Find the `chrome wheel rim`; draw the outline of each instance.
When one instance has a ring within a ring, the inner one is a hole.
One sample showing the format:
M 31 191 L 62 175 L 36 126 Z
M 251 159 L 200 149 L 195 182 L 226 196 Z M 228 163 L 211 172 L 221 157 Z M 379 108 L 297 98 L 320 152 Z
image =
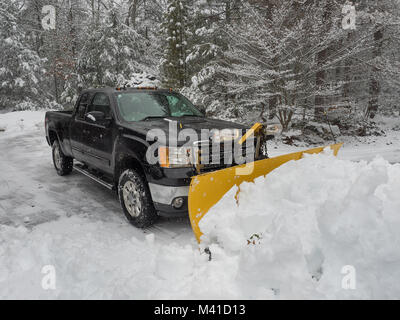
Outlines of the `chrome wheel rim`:
M 61 170 L 61 163 L 62 161 L 59 148 L 57 145 L 54 151 L 54 161 L 57 169 L 60 170 Z
M 123 189 L 123 198 L 125 206 L 130 215 L 135 218 L 139 216 L 142 210 L 142 206 L 140 196 L 140 194 L 135 184 L 131 181 L 127 181 L 124 186 Z

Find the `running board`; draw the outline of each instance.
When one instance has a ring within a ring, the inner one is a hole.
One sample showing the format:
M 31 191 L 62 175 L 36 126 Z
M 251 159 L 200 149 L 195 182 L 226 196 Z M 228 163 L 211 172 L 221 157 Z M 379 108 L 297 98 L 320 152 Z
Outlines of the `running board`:
M 113 190 L 114 192 L 115 188 L 114 185 L 107 182 L 100 178 L 96 176 L 90 172 L 81 164 L 75 164 L 73 167 L 75 170 L 82 174 L 86 176 L 105 187 L 110 190 Z

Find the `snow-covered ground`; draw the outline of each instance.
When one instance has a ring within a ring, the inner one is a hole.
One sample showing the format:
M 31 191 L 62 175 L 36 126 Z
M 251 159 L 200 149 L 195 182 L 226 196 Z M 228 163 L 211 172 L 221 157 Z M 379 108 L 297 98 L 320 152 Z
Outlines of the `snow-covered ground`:
M 378 155 L 382 156 L 388 161 L 392 163 L 400 163 L 400 118 L 391 118 L 379 116 L 375 120 L 377 124 L 384 132 L 381 136 L 353 137 L 344 136 L 344 137 L 337 138 L 337 142 L 343 142 L 344 144 L 338 157 L 341 159 L 355 161 L 366 160 L 371 161 Z M 270 156 L 274 156 L 291 152 L 295 152 L 299 150 L 299 147 L 287 146 L 278 140 L 277 142 L 270 142 L 269 149 Z M 336 143 L 333 141 L 328 141 L 327 144 L 331 144 Z M 308 148 L 304 145 L 301 149 Z M 393 130 L 395 127 L 398 131 Z
M 386 137 L 377 137 L 375 142 L 368 140 L 369 144 L 352 141 L 346 145 L 338 160 L 326 155 L 308 157 L 300 161 L 287 164 L 269 176 L 245 187 L 240 197 L 240 209 L 235 207 L 232 194 L 228 194 L 212 211 L 221 213 L 204 221 L 203 228 L 211 243 L 212 261 L 199 249 L 187 220 L 161 220 L 157 226 L 144 231 L 133 228 L 125 221 L 115 196 L 87 178 L 76 173 L 66 177 L 56 176 L 51 160 L 50 151 L 44 137 L 44 112 L 0 113 L 0 298 L 65 299 L 117 299 L 166 299 L 187 298 L 191 299 L 282 298 L 400 298 L 400 257 L 398 250 L 400 239 L 400 203 L 397 195 L 400 187 L 400 165 L 390 165 L 385 159 L 392 163 L 400 162 L 399 132 L 389 132 Z M 344 290 L 342 268 L 346 265 L 354 266 L 356 273 L 356 290 Z M 56 273 L 56 290 L 44 290 L 41 284 L 45 276 L 43 266 L 54 266 Z M 275 155 L 298 149 L 272 143 L 270 153 Z M 379 154 L 383 157 L 368 163 L 360 160 L 372 160 Z M 217 234 L 213 226 L 219 226 Z

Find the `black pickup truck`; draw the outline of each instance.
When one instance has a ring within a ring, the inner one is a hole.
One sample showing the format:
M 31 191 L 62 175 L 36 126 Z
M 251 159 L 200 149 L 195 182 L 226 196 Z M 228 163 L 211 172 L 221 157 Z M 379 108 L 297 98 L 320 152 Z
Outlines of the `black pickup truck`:
M 153 224 L 158 216 L 173 217 L 188 215 L 188 195 L 191 179 L 194 175 L 235 165 L 233 156 L 227 162 L 226 139 L 233 140 L 246 131 L 246 127 L 230 122 L 206 118 L 203 112 L 182 95 L 171 90 L 163 90 L 155 88 L 106 88 L 85 90 L 81 93 L 73 111 L 47 112 L 45 118 L 46 137 L 48 143 L 52 148 L 54 166 L 59 176 L 68 175 L 74 169 L 86 175 L 106 187 L 117 192 L 123 211 L 130 222 L 137 227 L 144 228 Z M 177 134 L 186 129 L 197 134 L 198 139 L 179 141 L 175 145 L 171 144 L 171 128 L 176 128 Z M 216 157 L 219 161 L 200 162 L 198 156 L 208 154 L 213 160 L 216 152 L 223 157 Z M 149 150 L 152 150 L 157 161 L 149 161 Z M 204 135 L 204 129 L 208 129 L 209 135 Z

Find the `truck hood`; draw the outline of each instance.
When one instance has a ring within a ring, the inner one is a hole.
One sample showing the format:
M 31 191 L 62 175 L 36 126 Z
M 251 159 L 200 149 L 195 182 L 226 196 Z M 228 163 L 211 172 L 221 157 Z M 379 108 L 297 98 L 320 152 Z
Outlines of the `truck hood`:
M 124 123 L 123 126 L 124 127 L 142 134 L 145 136 L 152 136 L 152 130 L 157 129 L 161 129 L 164 133 L 166 138 L 169 139 L 169 128 L 173 121 L 177 122 L 177 126 L 178 134 L 183 130 L 187 129 L 191 129 L 195 131 L 198 135 L 199 139 L 201 138 L 201 131 L 204 129 L 212 130 L 215 129 L 219 130 L 228 129 L 237 129 L 242 130 L 248 129 L 247 127 L 236 123 L 216 119 L 204 118 L 193 117 L 177 118 L 171 117 L 167 117 L 162 119 L 151 119 L 147 121 L 138 122 L 130 123 Z

